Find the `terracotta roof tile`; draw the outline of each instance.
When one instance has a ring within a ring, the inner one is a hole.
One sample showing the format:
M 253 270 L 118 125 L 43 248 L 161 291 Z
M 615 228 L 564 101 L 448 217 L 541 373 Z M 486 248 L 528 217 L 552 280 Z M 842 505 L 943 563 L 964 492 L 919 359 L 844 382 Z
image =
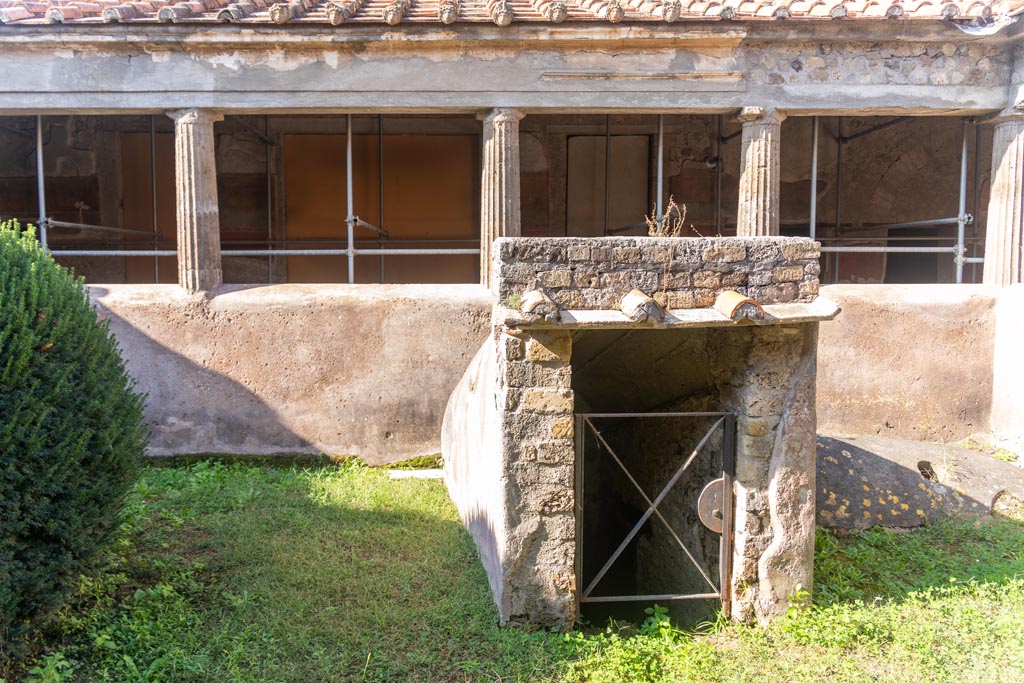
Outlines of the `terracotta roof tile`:
M 886 19 L 965 20 L 1017 15 L 1024 12 L 1024 0 L 239 0 L 159 0 L 137 1 L 111 0 L 0 0 L 0 23 L 7 26 L 56 24 L 88 25 L 106 22 L 129 23 L 317 23 L 332 25 L 363 23 L 396 25 L 410 23 L 493 23 L 503 27 L 516 22 L 672 22 L 678 19 L 731 20 L 882 20 Z

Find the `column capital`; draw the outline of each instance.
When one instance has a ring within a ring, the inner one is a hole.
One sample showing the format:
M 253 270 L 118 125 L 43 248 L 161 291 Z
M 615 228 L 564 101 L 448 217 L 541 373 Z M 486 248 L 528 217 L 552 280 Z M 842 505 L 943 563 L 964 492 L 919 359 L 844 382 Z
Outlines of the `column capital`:
M 165 112 L 168 117 L 174 120 L 176 124 L 179 123 L 190 124 L 202 122 L 207 122 L 214 123 L 224 120 L 224 115 L 218 111 L 198 108 L 188 108 L 186 109 L 173 110 Z
M 740 123 L 780 124 L 788 116 L 779 109 L 768 109 L 754 106 L 742 107 L 736 118 Z
M 525 117 L 525 113 L 520 109 L 508 108 L 497 108 L 477 113 L 477 119 L 484 121 L 485 124 L 504 123 L 516 123 Z

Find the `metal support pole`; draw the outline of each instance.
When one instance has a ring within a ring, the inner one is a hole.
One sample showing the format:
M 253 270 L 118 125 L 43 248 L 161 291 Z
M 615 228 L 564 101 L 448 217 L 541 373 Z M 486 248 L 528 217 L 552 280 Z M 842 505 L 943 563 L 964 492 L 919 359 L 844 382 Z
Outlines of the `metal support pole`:
M 810 205 L 809 230 L 809 235 L 812 240 L 816 238 L 816 221 L 817 187 L 818 159 L 819 120 L 816 115 L 813 119 L 811 174 Z
M 722 231 L 721 212 L 721 203 L 722 175 L 723 166 L 722 151 L 722 117 L 720 114 L 717 118 L 716 155 L 716 166 L 715 170 L 716 176 L 715 180 L 716 184 L 715 195 L 716 206 L 715 209 L 715 217 L 716 235 L 720 236 Z
M 154 234 L 153 242 L 154 250 L 158 250 L 160 237 L 158 227 L 157 192 L 156 165 L 155 115 L 150 115 L 150 158 L 151 188 L 151 229 Z M 159 284 L 159 256 L 153 256 L 154 279 L 154 283 Z
M 962 123 L 962 146 L 958 212 L 957 223 L 957 243 L 954 258 L 956 266 L 956 283 L 961 284 L 963 280 L 964 260 L 966 255 L 965 251 L 965 230 L 968 219 L 966 212 L 966 199 L 968 164 L 968 139 L 967 134 L 968 124 L 965 118 Z
M 979 179 L 980 169 L 981 131 L 980 127 L 975 119 L 974 123 L 975 141 L 975 156 L 973 172 L 973 180 L 972 184 L 973 190 L 972 212 L 976 217 L 980 215 L 981 192 Z M 972 221 L 972 255 L 977 253 L 978 225 L 978 220 Z M 971 264 L 971 282 L 978 282 L 977 269 L 977 261 L 968 260 L 966 262 Z
M 42 115 L 37 115 L 36 120 L 36 155 L 37 177 L 38 214 L 38 222 L 39 238 L 40 244 L 44 249 L 47 248 L 47 222 L 45 188 L 45 174 L 43 148 Z
M 610 133 L 610 116 L 605 114 L 605 154 L 604 177 L 604 222 L 602 234 L 607 236 L 609 225 L 610 166 L 611 161 L 610 156 L 611 152 Z
M 271 142 L 269 130 L 269 115 L 264 115 L 265 170 L 267 201 L 266 199 L 267 222 L 267 243 L 268 249 L 273 239 L 273 185 L 272 181 Z M 267 259 L 268 275 L 268 284 L 273 284 L 273 256 L 268 255 Z
M 346 219 L 347 225 L 347 237 L 348 281 L 350 285 L 354 283 L 355 252 L 354 239 L 355 216 L 353 208 L 354 201 L 353 178 L 353 150 L 352 115 L 347 115 L 346 129 L 347 133 L 346 146 L 346 169 L 347 203 L 348 214 Z
M 378 114 L 378 186 L 379 214 L 378 249 L 383 247 L 382 241 L 386 233 L 384 229 L 384 154 L 383 131 L 383 114 Z M 380 276 L 379 280 L 382 285 L 385 281 L 385 264 L 384 255 L 379 256 L 379 264 Z
M 843 120 L 840 115 L 837 119 L 837 161 L 835 199 L 835 236 L 839 235 L 841 216 L 842 161 L 843 143 Z M 839 255 L 833 256 L 833 283 L 839 283 Z
M 664 169 L 664 115 L 658 115 L 658 141 L 657 164 L 657 188 L 656 217 L 659 224 L 663 215 L 663 185 L 664 179 L 663 175 Z

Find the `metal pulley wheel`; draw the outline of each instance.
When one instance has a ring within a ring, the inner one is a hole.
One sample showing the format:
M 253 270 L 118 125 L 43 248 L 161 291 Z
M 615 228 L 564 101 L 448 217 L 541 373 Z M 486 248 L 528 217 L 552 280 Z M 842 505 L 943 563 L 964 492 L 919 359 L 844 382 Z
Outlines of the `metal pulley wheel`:
M 725 497 L 725 486 L 723 477 L 708 483 L 702 491 L 698 499 L 697 508 L 699 519 L 708 529 L 716 533 L 722 533 L 723 528 Z

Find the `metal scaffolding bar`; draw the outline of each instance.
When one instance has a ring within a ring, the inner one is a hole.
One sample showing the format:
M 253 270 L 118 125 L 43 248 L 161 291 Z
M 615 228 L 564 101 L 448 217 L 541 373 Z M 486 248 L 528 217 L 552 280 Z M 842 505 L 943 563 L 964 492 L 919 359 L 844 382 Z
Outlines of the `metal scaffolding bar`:
M 80 223 L 61 221 L 51 219 L 47 219 L 47 226 L 51 228 L 57 228 L 74 229 L 97 232 L 105 232 L 117 234 L 125 234 L 149 236 L 160 236 L 158 232 L 131 229 L 119 228 Z
M 383 132 L 384 120 L 382 114 L 378 114 L 378 189 L 379 211 L 379 221 L 382 227 L 384 223 L 385 208 L 384 205 L 384 153 Z M 385 266 L 384 257 L 382 255 L 379 261 L 379 280 L 382 285 L 385 280 Z M 385 230 L 382 228 L 372 228 L 377 231 L 379 236 L 378 241 L 388 236 Z
M 957 246 L 943 247 L 883 246 L 878 247 L 866 246 L 859 247 L 853 246 L 838 246 L 826 247 L 824 246 L 820 248 L 822 252 L 839 253 L 944 253 L 951 254 L 956 252 Z
M 664 190 L 663 186 L 664 180 L 664 115 L 658 114 L 658 139 L 657 162 L 657 188 L 656 211 L 656 218 L 660 225 L 663 214 L 663 204 Z
M 50 252 L 54 257 L 91 256 L 103 257 L 112 256 L 176 256 L 177 250 L 60 250 Z
M 267 243 L 273 242 L 273 198 L 272 165 L 271 157 L 272 143 L 270 136 L 270 122 L 269 115 L 264 114 L 265 166 L 265 173 L 267 198 L 266 200 L 267 222 L 266 228 L 267 232 Z M 273 284 L 273 256 L 267 256 L 268 280 L 268 284 Z
M 817 191 L 818 157 L 819 120 L 816 115 L 813 120 L 811 171 L 810 207 L 809 226 L 809 235 L 812 240 L 816 238 L 816 225 Z
M 954 259 L 956 270 L 956 283 L 961 284 L 963 281 L 964 259 L 966 255 L 965 242 L 965 232 L 968 221 L 968 216 L 966 212 L 966 200 L 968 165 L 968 124 L 966 118 L 962 122 L 962 147 L 957 226 L 957 235 L 958 239 Z
M 37 114 L 36 119 L 36 159 L 37 181 L 38 213 L 39 242 L 43 249 L 47 248 L 47 218 L 45 188 L 45 173 L 43 147 L 42 116 Z
M 352 250 L 344 249 L 243 249 L 222 251 L 222 256 L 338 256 L 371 255 L 397 256 L 434 255 L 479 255 L 481 249 L 356 249 Z M 60 250 L 51 252 L 55 256 L 173 256 L 177 254 L 176 250 Z
M 155 116 L 150 115 L 150 152 L 151 196 L 151 226 L 154 237 L 154 248 L 158 248 L 159 237 L 158 224 L 157 195 L 156 158 Z M 159 258 L 154 255 L 153 259 L 154 279 L 154 283 L 159 283 Z
M 356 219 L 354 212 L 353 167 L 353 144 L 352 117 L 349 113 L 346 120 L 346 163 L 347 215 L 346 219 L 348 248 L 346 252 L 348 259 L 348 282 L 352 285 L 355 281 L 355 261 L 354 230 Z
M 716 184 L 715 195 L 715 221 L 716 235 L 721 235 L 722 222 L 721 219 L 721 191 L 723 166 L 722 149 L 723 144 L 722 129 L 722 115 L 717 116 L 716 155 L 716 166 L 715 171 L 716 175 L 715 180 Z

